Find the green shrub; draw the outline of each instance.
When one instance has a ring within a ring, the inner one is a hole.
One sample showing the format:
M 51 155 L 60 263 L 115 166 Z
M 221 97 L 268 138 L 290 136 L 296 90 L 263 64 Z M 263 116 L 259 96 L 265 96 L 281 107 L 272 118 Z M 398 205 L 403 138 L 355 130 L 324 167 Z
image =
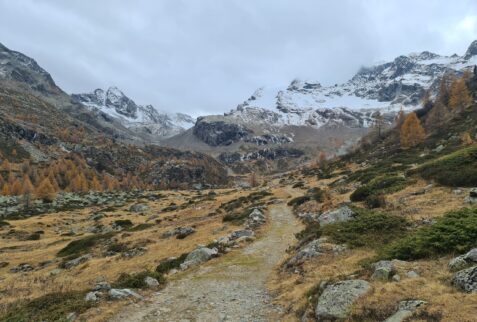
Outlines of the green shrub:
M 382 195 L 375 195 L 373 194 L 367 197 L 366 196 L 365 202 L 366 206 L 370 209 L 380 208 L 385 206 L 386 205 L 386 201 L 384 196 Z
M 404 218 L 393 215 L 389 215 L 368 210 L 355 208 L 357 215 L 354 220 L 327 225 L 321 228 L 322 235 L 330 237 L 333 242 L 340 243 L 346 243 L 350 248 L 363 247 L 367 247 L 375 249 L 400 237 L 407 232 L 408 223 Z
M 112 252 L 119 253 L 127 251 L 128 249 L 127 245 L 123 243 L 111 243 L 107 248 L 107 250 Z
M 57 253 L 58 256 L 63 257 L 73 255 L 80 255 L 85 253 L 95 246 L 100 242 L 106 239 L 108 239 L 115 235 L 112 233 L 107 233 L 105 234 L 95 235 L 84 237 L 84 238 L 72 241 Z
M 49 321 L 66 321 L 66 318 L 69 313 L 73 312 L 80 314 L 84 312 L 96 304 L 92 301 L 84 301 L 86 292 L 72 291 L 73 292 L 59 293 L 53 293 L 28 301 L 21 301 L 10 306 L 3 315 L 0 315 L 0 321 L 11 322 Z
M 310 241 L 320 238 L 322 233 L 319 223 L 315 222 L 312 223 L 308 224 L 307 224 L 304 230 L 301 231 L 295 234 L 295 236 L 302 244 L 307 242 Z
M 158 273 L 165 274 L 169 272 L 170 270 L 175 269 L 179 269 L 181 264 L 183 263 L 188 255 L 188 253 L 183 254 L 177 258 L 168 258 L 161 261 L 158 266 L 157 266 L 155 271 Z
M 308 190 L 308 194 L 311 198 L 312 199 L 318 202 L 323 202 L 325 197 L 325 191 L 317 187 L 316 187 Z
M 465 208 L 459 210 L 450 212 L 438 219 L 433 225 L 421 228 L 417 230 L 413 233 L 391 244 L 381 252 L 380 257 L 390 259 L 412 260 L 424 258 L 435 257 L 453 253 L 463 253 L 477 246 L 477 209 L 469 209 Z
M 145 278 L 149 276 L 158 280 L 161 285 L 166 281 L 162 273 L 155 271 L 146 271 L 148 270 L 137 273 L 130 274 L 126 273 L 122 273 L 118 278 L 115 283 L 111 284 L 115 288 L 133 288 L 137 289 L 146 288 L 148 285 L 144 282 Z
M 358 188 L 350 195 L 350 200 L 355 202 L 358 201 L 363 201 L 369 196 L 376 194 L 386 194 L 396 192 L 405 188 L 409 183 L 408 179 L 398 176 L 382 176 L 384 177 L 379 177 L 372 180 L 369 183 Z
M 448 186 L 461 186 L 472 187 L 477 186 L 477 146 L 472 146 L 457 151 L 433 161 L 428 162 L 415 169 L 409 171 L 410 174 L 418 174 L 425 179 L 434 180 L 440 184 Z
M 235 213 L 227 214 L 223 217 L 222 221 L 225 222 L 231 222 L 242 223 L 251 213 L 255 207 L 252 207 L 248 208 L 239 213 Z

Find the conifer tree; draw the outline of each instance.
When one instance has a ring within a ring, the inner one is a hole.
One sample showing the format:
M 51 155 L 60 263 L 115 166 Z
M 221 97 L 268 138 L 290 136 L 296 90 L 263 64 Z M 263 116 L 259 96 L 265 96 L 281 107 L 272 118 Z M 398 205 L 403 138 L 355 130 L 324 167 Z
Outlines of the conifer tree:
M 449 102 L 449 106 L 454 110 L 461 110 L 463 109 L 472 103 L 472 98 L 470 94 L 466 84 L 464 78 L 460 78 L 453 81 L 450 89 Z
M 43 200 L 47 202 L 49 202 L 53 201 L 56 195 L 56 193 L 54 187 L 47 176 L 41 182 L 39 186 L 36 188 L 35 193 L 36 197 Z
M 28 175 L 25 175 L 23 179 L 22 192 L 23 197 L 23 201 L 25 208 L 30 208 L 31 196 L 34 191 L 34 188 L 32 183 Z
M 400 135 L 401 147 L 406 148 L 412 147 L 418 144 L 423 141 L 425 137 L 425 133 L 424 129 L 421 125 L 420 121 L 415 112 L 408 114 L 402 126 L 400 131 Z

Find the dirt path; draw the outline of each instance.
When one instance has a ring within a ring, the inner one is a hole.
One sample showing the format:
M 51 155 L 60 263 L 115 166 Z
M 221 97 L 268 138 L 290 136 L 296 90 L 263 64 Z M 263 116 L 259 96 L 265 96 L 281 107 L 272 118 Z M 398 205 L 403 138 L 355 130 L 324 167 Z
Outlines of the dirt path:
M 155 294 L 149 301 L 140 303 L 135 306 L 129 306 L 111 321 L 193 321 L 197 322 L 232 321 L 279 321 L 282 308 L 272 304 L 272 297 L 268 294 L 265 284 L 273 269 L 283 257 L 288 246 L 294 242 L 293 234 L 299 230 L 299 225 L 292 214 L 289 208 L 284 205 L 276 205 L 271 208 L 269 212 L 270 225 L 262 238 L 240 250 L 235 251 L 208 263 L 194 270 L 182 273 L 171 280 L 165 289 Z

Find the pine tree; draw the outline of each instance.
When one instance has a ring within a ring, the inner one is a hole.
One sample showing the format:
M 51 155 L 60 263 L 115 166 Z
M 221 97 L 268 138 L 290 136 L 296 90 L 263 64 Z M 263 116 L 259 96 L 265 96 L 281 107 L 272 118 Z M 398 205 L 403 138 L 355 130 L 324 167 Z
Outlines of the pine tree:
M 450 90 L 449 106 L 455 110 L 461 110 L 463 109 L 472 103 L 472 98 L 470 94 L 466 84 L 464 78 L 453 80 Z
M 46 202 L 51 202 L 55 199 L 56 193 L 54 187 L 50 181 L 51 180 L 47 177 L 41 181 L 40 185 L 36 188 L 35 193 L 35 194 L 37 198 L 42 199 Z
M 463 145 L 464 145 L 468 146 L 473 144 L 474 143 L 469 133 L 467 132 L 465 132 L 462 136 L 462 141 Z
M 412 147 L 418 144 L 423 141 L 425 137 L 425 133 L 424 129 L 421 125 L 420 121 L 415 112 L 408 114 L 402 126 L 400 131 L 400 135 L 401 147 L 406 148 Z

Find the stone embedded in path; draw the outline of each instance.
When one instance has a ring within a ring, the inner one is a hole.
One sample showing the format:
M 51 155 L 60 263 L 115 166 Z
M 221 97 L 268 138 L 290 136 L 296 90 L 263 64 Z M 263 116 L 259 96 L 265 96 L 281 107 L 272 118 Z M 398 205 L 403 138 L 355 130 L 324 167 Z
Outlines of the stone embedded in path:
M 134 297 L 138 299 L 142 299 L 142 296 L 133 291 L 129 289 L 110 289 L 108 293 L 111 298 L 114 299 L 121 299 L 129 297 Z
M 343 206 L 339 208 L 334 210 L 328 211 L 325 212 L 318 217 L 318 222 L 319 220 L 320 225 L 324 226 L 330 224 L 352 220 L 356 215 L 356 214 L 352 209 L 347 206 Z
M 353 303 L 359 298 L 368 292 L 370 289 L 369 283 L 363 280 L 345 280 L 327 286 L 319 298 L 318 303 L 315 310 L 315 314 L 318 321 L 342 319 L 346 318 Z

